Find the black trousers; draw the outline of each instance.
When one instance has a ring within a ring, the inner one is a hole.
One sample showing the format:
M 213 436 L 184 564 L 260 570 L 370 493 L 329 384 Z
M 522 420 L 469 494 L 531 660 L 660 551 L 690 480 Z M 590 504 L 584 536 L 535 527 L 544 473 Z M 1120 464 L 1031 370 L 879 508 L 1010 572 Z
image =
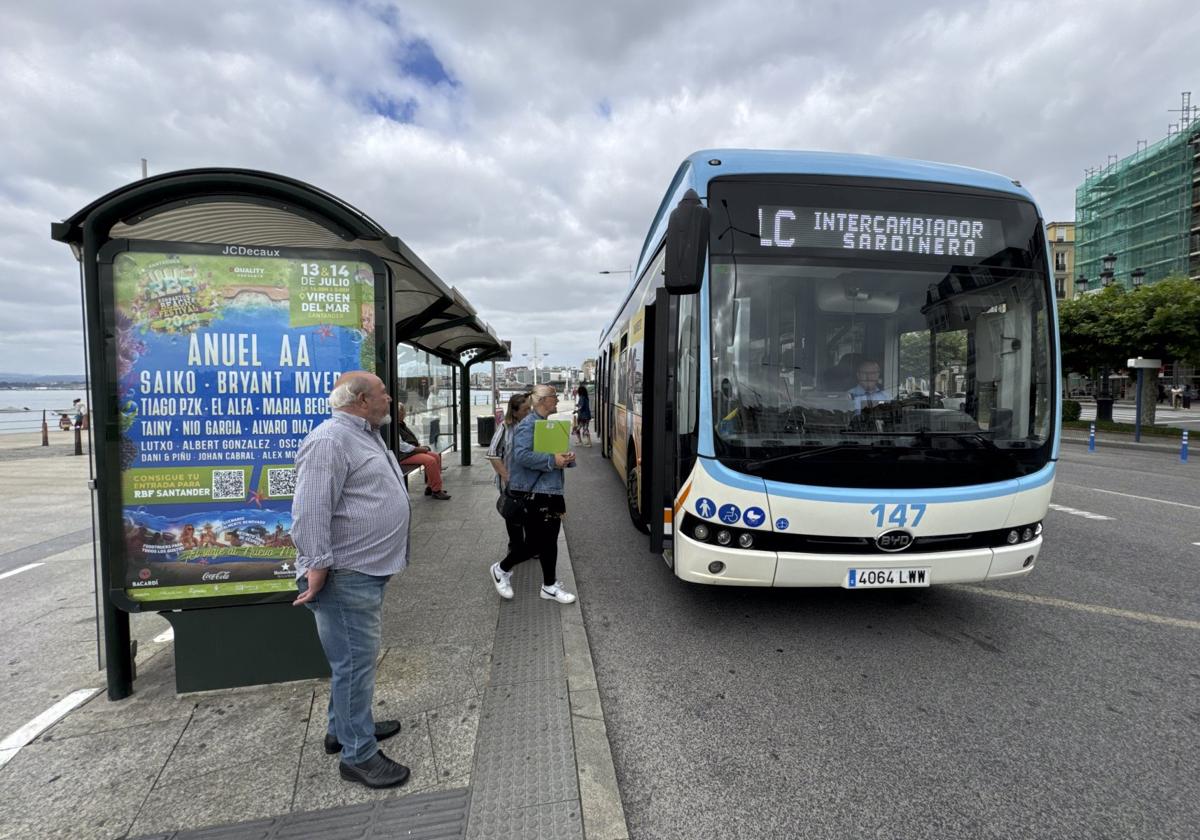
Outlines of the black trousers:
M 561 516 L 556 508 L 561 508 L 561 499 L 550 500 L 539 494 L 526 505 L 525 514 L 520 523 L 523 529 L 523 537 L 500 563 L 501 570 L 510 573 L 515 566 L 537 554 L 542 568 L 544 586 L 549 586 L 556 582 L 557 543 L 561 525 Z M 510 529 L 510 542 L 515 534 Z

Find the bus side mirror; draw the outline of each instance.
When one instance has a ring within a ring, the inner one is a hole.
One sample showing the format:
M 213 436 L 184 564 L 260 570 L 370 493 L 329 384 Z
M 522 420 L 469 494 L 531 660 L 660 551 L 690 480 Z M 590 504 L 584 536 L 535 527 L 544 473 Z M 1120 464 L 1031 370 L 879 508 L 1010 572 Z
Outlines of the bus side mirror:
M 670 294 L 680 295 L 698 292 L 701 287 L 710 229 L 710 214 L 708 208 L 702 205 L 696 192 L 690 188 L 669 216 L 666 240 L 665 287 Z

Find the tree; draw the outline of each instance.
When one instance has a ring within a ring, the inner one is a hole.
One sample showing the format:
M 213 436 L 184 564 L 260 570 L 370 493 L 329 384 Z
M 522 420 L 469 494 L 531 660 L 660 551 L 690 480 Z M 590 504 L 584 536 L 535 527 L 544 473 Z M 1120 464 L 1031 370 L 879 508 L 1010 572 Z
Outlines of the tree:
M 1125 294 L 1121 287 L 1113 286 L 1093 294 L 1082 295 L 1059 304 L 1059 321 L 1062 363 L 1064 372 L 1074 372 L 1088 375 L 1093 378 L 1097 368 L 1124 368 L 1127 358 L 1128 337 L 1125 333 L 1128 327 L 1114 316 L 1120 310 Z
M 1124 369 L 1129 358 L 1138 356 L 1200 364 L 1200 284 L 1177 275 L 1128 293 L 1117 285 L 1061 303 L 1059 309 L 1063 372 L 1093 373 L 1097 369 Z M 1143 422 L 1153 423 L 1157 382 L 1155 377 L 1148 377 L 1143 392 Z

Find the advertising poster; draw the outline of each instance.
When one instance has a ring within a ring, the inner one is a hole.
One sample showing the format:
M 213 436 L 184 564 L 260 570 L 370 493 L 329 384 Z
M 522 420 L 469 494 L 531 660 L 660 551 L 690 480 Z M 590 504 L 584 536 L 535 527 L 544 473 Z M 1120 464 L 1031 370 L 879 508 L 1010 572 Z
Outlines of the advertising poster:
M 284 249 L 214 246 L 207 253 L 122 251 L 112 260 L 124 556 L 124 590 L 132 600 L 150 602 L 295 590 L 295 549 L 291 536 L 295 454 L 306 433 L 329 415 L 327 397 L 341 371 L 375 368 L 375 271 L 367 262 L 309 258 Z

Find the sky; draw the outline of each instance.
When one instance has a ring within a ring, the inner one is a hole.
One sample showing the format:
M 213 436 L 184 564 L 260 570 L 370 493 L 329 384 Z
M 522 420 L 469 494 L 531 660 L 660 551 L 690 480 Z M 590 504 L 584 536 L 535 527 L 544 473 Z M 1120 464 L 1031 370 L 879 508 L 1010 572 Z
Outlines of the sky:
M 49 374 L 84 372 L 78 265 L 66 246 L 49 240 L 50 225 L 139 176 L 144 157 L 152 174 L 203 166 L 248 167 L 292 176 L 337 195 L 402 239 L 446 284 L 458 287 L 500 337 L 512 340 L 515 362 L 537 347 L 549 365 L 577 365 L 596 354 L 597 338 L 620 304 L 648 227 L 679 162 L 694 150 L 723 147 L 832 150 L 935 160 L 992 170 L 1021 181 L 1037 199 L 1048 222 L 1074 219 L 1074 192 L 1087 169 L 1164 138 L 1185 90 L 1200 104 L 1200 16 L 1191 0 L 1057 2 L 843 2 L 580 0 L 405 0 L 254 0 L 39 2 L 0 0 L 0 371 Z

